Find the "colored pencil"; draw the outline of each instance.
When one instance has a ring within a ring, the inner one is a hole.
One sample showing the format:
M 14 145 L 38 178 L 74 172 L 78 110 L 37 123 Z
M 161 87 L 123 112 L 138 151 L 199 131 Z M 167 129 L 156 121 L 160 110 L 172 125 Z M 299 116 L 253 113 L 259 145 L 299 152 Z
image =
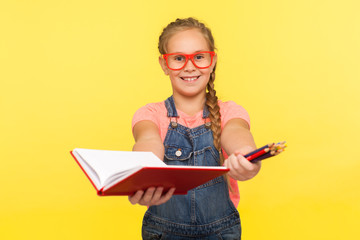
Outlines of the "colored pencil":
M 271 148 L 274 144 L 275 143 L 272 143 L 268 144 L 251 152 L 243 156 L 246 158 L 262 150 L 266 148 Z
M 284 151 L 287 146 L 285 144 L 286 142 L 284 141 L 282 142 L 278 142 L 277 144 L 271 143 L 273 144 L 268 144 L 247 154 L 244 157 L 248 159 L 250 162 L 254 163 L 277 155 Z M 266 152 L 265 150 L 266 148 Z
M 265 154 L 254 159 L 250 160 L 250 162 L 254 163 L 274 156 L 276 155 L 271 155 L 271 153 L 269 152 Z
M 270 151 L 270 148 L 265 148 L 261 150 L 256 152 L 256 153 L 253 154 L 245 158 L 250 161 L 267 153 Z

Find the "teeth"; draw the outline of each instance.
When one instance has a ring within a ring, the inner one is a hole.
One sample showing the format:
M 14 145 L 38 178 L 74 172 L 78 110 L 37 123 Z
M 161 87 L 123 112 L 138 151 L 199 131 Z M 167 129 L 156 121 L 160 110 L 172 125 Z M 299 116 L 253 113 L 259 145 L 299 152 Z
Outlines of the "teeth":
M 188 81 L 193 81 L 197 79 L 197 77 L 187 77 L 185 78 L 184 76 L 183 80 Z

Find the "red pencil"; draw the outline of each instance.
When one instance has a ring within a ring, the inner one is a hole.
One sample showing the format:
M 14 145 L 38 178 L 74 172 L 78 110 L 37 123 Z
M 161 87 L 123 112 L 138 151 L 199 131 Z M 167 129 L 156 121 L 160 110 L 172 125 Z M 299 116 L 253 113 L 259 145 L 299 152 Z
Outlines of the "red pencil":
M 264 148 L 266 149 L 262 149 L 262 150 L 255 153 L 247 157 L 245 158 L 250 161 L 260 156 L 265 154 L 270 151 L 270 148 Z

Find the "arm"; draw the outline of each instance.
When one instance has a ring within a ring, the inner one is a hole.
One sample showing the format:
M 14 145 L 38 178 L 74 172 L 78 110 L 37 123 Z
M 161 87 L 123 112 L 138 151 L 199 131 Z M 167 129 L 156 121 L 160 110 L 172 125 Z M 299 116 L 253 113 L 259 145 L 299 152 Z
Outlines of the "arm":
M 164 147 L 160 136 L 158 127 L 152 121 L 144 120 L 136 123 L 133 129 L 133 133 L 135 141 L 135 143 L 133 147 L 133 151 L 150 151 L 154 153 L 158 157 L 163 161 L 164 155 Z M 175 188 L 170 189 L 166 194 L 163 194 L 163 187 L 149 187 L 145 192 L 141 190 L 137 191 L 133 196 L 129 196 L 129 201 L 133 204 L 137 204 L 149 206 L 154 205 L 159 205 L 169 200 L 173 194 L 175 190 Z
M 159 130 L 156 124 L 151 121 L 147 120 L 146 120 L 136 123 L 133 129 L 133 133 L 135 141 L 135 143 L 133 147 L 133 151 L 149 151 L 153 152 L 156 156 L 162 160 L 163 160 L 164 156 L 164 147 L 160 137 Z
M 243 157 L 245 154 L 256 149 L 256 146 L 248 125 L 246 121 L 241 119 L 232 119 L 227 122 L 222 132 L 221 137 L 221 144 L 223 148 L 229 157 L 225 160 L 224 165 L 230 169 L 228 175 L 234 179 L 238 180 L 243 181 L 250 179 L 257 175 L 260 169 L 261 165 L 261 161 L 254 163 L 249 162 L 246 158 Z

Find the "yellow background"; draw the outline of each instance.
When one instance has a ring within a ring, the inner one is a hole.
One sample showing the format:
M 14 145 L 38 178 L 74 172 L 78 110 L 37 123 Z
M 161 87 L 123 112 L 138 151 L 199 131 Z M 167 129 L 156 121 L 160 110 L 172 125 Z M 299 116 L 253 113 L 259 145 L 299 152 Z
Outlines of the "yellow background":
M 205 22 L 213 30 L 219 57 L 215 86 L 219 97 L 224 100 L 233 100 L 247 109 L 251 117 L 252 131 L 258 146 L 273 141 L 287 140 L 289 148 L 283 154 L 265 162 L 259 176 L 249 181 L 240 183 L 241 199 L 239 207 L 245 240 L 264 239 L 356 239 L 360 237 L 359 222 L 360 205 L 358 140 L 360 132 L 359 92 L 360 88 L 360 5 L 357 0 L 249 1 L 115 1 L 95 1 L 75 0 L 53 1 L 37 0 L 29 1 L 1 0 L 0 5 L 0 165 L 0 239 L 140 239 L 142 215 L 147 208 L 131 205 L 125 197 L 98 197 L 90 183 L 68 152 L 75 147 L 118 150 L 130 150 L 134 142 L 131 133 L 132 114 L 141 106 L 149 102 L 162 101 L 171 94 L 171 85 L 158 64 L 157 40 L 162 28 L 175 18 L 193 16 Z

